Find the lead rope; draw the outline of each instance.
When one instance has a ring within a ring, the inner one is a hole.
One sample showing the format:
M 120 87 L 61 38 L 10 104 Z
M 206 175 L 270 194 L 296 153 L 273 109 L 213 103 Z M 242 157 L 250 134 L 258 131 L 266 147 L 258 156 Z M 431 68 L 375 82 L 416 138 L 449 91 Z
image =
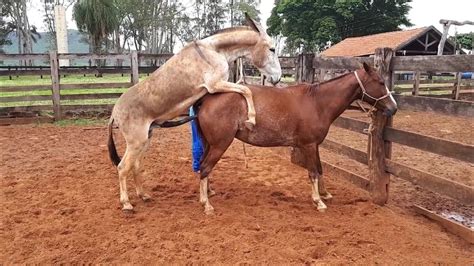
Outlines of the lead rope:
M 366 115 L 370 118 L 369 127 L 365 129 L 363 129 L 363 132 L 369 135 L 368 151 L 369 155 L 369 161 L 372 161 L 372 134 L 374 130 L 373 123 L 374 114 L 375 106 L 380 98 L 375 101 L 374 106 L 373 104 L 369 110 L 365 108 L 364 108 L 362 103 L 365 95 L 366 95 L 366 90 L 358 75 L 356 70 L 354 73 L 357 80 L 361 88 L 363 93 L 361 99 L 360 99 L 356 102 Z

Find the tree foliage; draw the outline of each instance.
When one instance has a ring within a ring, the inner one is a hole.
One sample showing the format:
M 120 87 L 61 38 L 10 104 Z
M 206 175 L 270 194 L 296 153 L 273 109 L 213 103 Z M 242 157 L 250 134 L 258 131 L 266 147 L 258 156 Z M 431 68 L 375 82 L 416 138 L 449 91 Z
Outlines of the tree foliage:
M 88 33 L 91 39 L 93 48 L 95 52 L 100 50 L 102 42 L 107 39 L 107 37 L 117 29 L 119 22 L 118 9 L 114 0 L 80 0 L 74 5 L 73 12 L 73 17 L 76 22 L 79 31 Z
M 283 0 L 279 1 L 277 0 L 273 9 L 270 17 L 267 21 L 269 35 L 270 34 L 274 36 L 282 35 L 287 38 L 286 41 L 287 49 L 293 51 L 301 46 L 306 51 L 312 51 L 320 49 L 324 47 L 328 41 L 335 43 L 347 37 L 361 36 L 389 31 L 399 30 L 401 25 L 410 26 L 411 24 L 407 17 L 408 12 L 410 8 L 409 4 L 412 0 Z
M 450 37 L 450 39 L 458 44 L 461 48 L 469 50 L 472 50 L 474 46 L 474 32 L 468 32 L 470 33 L 458 34 L 455 36 Z

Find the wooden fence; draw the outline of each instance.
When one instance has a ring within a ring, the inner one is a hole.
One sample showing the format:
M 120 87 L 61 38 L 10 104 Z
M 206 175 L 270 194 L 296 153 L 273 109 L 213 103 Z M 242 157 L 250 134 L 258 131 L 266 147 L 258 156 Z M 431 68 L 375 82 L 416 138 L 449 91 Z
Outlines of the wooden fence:
M 48 54 L 0 54 L 0 60 L 34 60 L 45 61 L 49 60 L 49 66 L 39 67 L 29 67 L 21 68 L 17 67 L 3 68 L 0 72 L 0 76 L 16 76 L 35 75 L 39 76 L 48 75 L 51 79 L 51 84 L 39 85 L 13 86 L 0 86 L 0 92 L 23 92 L 27 93 L 45 91 L 51 91 L 51 95 L 33 95 L 0 97 L 0 103 L 47 101 L 49 104 L 33 105 L 24 105 L 8 107 L 1 107 L 0 112 L 3 116 L 0 122 L 5 121 L 17 120 L 20 122 L 37 121 L 38 117 L 20 118 L 16 117 L 18 113 L 33 112 L 53 112 L 55 121 L 61 118 L 65 112 L 79 110 L 83 111 L 92 110 L 110 110 L 114 104 L 89 104 L 85 105 L 69 104 L 64 104 L 63 101 L 74 100 L 107 99 L 117 99 L 122 93 L 100 93 L 62 94 L 61 92 L 65 90 L 92 89 L 115 88 L 127 88 L 139 82 L 139 72 L 144 73 L 150 73 L 156 70 L 160 65 L 148 67 L 139 67 L 139 60 L 154 60 L 160 62 L 164 62 L 173 55 L 167 54 L 139 54 L 135 51 L 128 54 L 108 54 L 104 55 L 96 54 L 59 54 L 55 51 L 52 51 Z M 65 84 L 61 83 L 61 77 L 73 74 L 91 74 L 95 75 L 104 74 L 125 74 L 130 75 L 130 82 L 87 83 L 71 84 Z M 115 60 L 128 61 L 128 66 L 122 67 L 104 67 L 100 68 L 96 67 L 60 67 L 58 62 L 62 59 L 77 60 L 77 59 L 100 60 Z M 40 121 L 47 120 L 51 120 L 47 117 L 39 117 Z

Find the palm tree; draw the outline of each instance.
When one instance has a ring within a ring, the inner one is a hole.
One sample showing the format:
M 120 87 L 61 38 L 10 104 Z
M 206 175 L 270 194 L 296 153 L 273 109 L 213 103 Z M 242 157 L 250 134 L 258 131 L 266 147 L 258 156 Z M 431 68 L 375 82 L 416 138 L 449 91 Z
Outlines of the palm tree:
M 102 42 L 107 39 L 108 35 L 112 34 L 119 26 L 119 11 L 115 3 L 115 0 L 78 0 L 74 6 L 73 11 L 73 17 L 76 22 L 78 29 L 82 32 L 89 33 L 90 43 L 93 52 L 97 53 L 101 50 Z

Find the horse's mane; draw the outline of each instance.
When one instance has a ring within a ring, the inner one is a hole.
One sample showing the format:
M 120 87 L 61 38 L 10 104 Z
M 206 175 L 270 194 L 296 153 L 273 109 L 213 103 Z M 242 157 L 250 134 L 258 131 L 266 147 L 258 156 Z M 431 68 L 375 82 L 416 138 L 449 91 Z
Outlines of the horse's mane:
M 307 86 L 306 91 L 307 94 L 312 95 L 320 88 L 320 86 L 331 82 L 336 81 L 345 77 L 354 72 L 348 72 L 332 79 L 326 81 L 310 84 Z

